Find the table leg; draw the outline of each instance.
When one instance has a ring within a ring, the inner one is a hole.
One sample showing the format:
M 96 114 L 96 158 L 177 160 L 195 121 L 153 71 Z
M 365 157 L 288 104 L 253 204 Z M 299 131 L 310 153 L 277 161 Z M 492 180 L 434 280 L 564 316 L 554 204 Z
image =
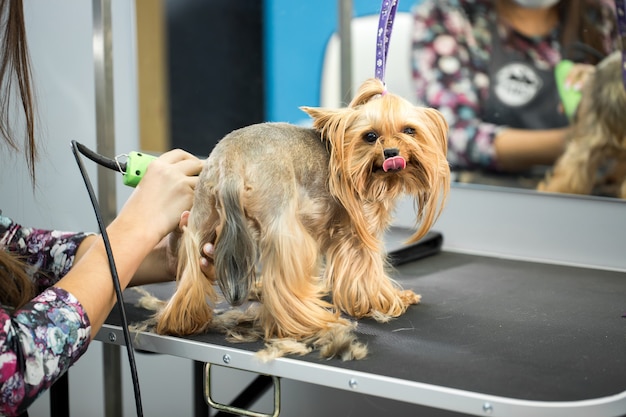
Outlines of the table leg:
M 69 372 L 67 372 L 59 378 L 50 388 L 50 417 L 70 417 L 69 406 Z

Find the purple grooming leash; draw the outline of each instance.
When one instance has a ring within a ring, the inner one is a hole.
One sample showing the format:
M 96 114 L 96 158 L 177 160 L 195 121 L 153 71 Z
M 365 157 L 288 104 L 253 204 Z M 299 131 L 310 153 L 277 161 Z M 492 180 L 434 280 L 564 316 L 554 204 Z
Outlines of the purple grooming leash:
M 377 35 L 376 48 L 376 59 L 375 78 L 379 79 L 385 86 L 385 73 L 388 48 L 397 7 L 399 0 L 383 0 L 380 15 Z
M 626 90 L 626 0 L 615 0 L 616 11 L 617 21 L 617 25 L 620 37 L 622 51 L 622 75 L 623 85 Z M 626 318 L 626 311 L 622 316 L 622 318 Z

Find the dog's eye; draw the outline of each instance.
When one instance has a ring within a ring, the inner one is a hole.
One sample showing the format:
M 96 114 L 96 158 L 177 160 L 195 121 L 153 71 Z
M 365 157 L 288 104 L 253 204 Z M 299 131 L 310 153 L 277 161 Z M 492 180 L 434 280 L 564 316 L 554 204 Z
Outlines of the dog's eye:
M 376 142 L 377 138 L 378 140 L 378 134 L 375 132 L 371 131 L 364 134 L 363 138 L 366 142 L 371 143 Z
M 403 133 L 408 135 L 413 136 L 415 133 L 415 129 L 411 127 L 406 127 L 403 129 Z

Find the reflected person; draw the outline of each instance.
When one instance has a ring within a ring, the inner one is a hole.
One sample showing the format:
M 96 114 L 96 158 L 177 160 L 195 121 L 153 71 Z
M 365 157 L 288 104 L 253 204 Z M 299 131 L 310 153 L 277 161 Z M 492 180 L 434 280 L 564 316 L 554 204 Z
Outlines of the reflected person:
M 585 78 L 586 69 L 616 48 L 617 32 L 614 9 L 611 2 L 596 0 L 422 0 L 413 7 L 414 22 L 412 56 L 415 93 L 420 102 L 441 111 L 450 125 L 448 159 L 453 169 L 508 173 L 523 173 L 538 165 L 550 166 L 563 151 L 569 122 L 561 104 L 553 69 L 564 58 L 581 64 L 568 81 L 575 87 L 580 87 L 581 81 L 573 78 Z

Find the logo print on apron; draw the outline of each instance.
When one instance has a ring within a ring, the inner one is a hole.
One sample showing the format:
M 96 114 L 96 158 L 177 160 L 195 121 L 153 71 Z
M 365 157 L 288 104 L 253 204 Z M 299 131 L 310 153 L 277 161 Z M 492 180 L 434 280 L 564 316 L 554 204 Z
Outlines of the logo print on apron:
M 494 93 L 502 103 L 512 107 L 523 106 L 531 101 L 542 87 L 543 81 L 532 68 L 525 64 L 517 62 L 505 65 L 498 70 L 495 78 Z

